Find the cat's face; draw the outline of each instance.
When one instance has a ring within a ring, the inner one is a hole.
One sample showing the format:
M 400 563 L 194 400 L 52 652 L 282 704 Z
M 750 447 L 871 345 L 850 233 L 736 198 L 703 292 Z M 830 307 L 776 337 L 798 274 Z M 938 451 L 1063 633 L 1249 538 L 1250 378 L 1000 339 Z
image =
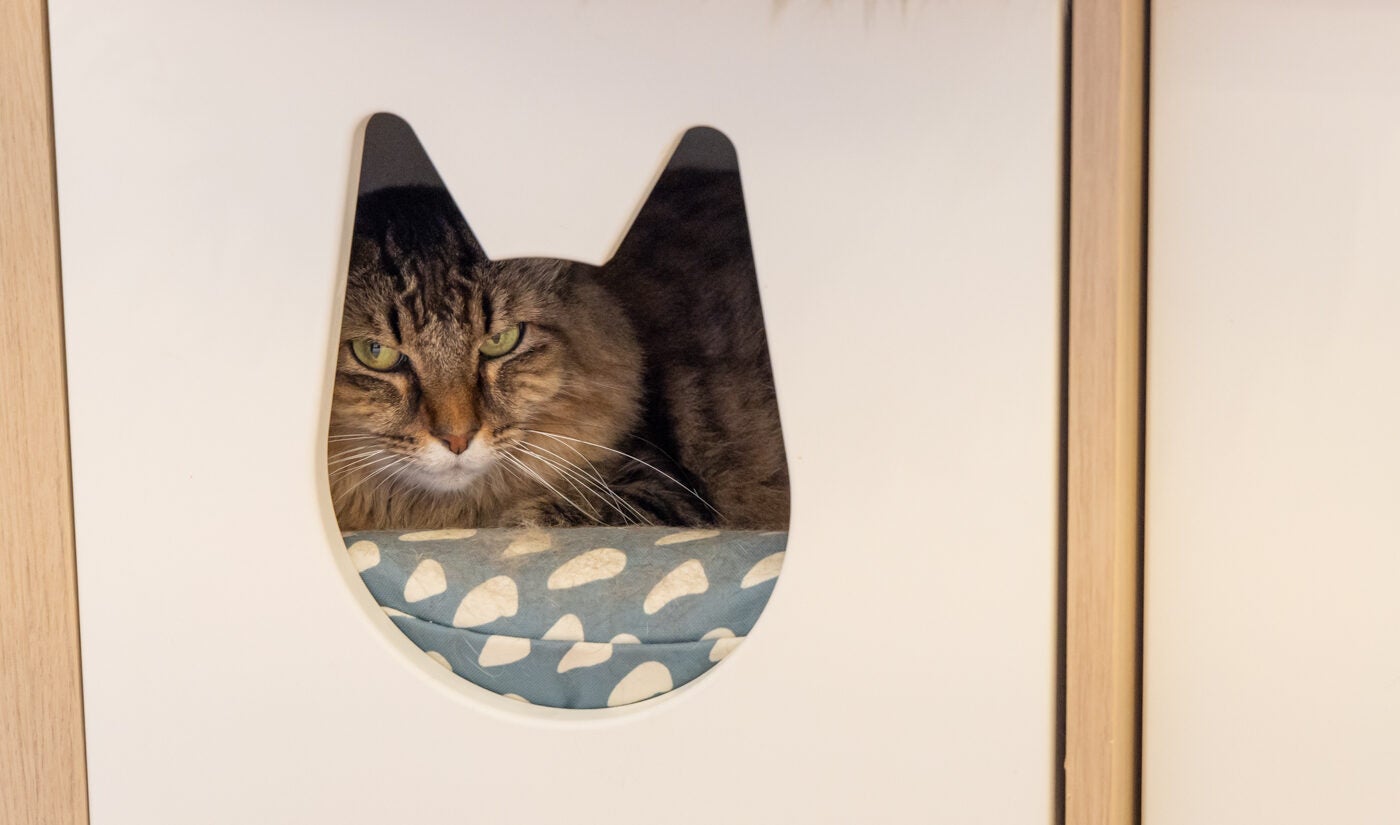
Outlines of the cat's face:
M 331 476 L 370 477 L 368 484 L 450 493 L 522 481 L 522 468 L 509 458 L 522 442 L 544 440 L 540 432 L 607 445 L 634 425 L 639 404 L 641 356 L 631 328 L 608 295 L 595 283 L 591 267 L 552 259 L 486 260 L 444 192 L 412 188 L 362 198 L 350 268 L 332 408 Z

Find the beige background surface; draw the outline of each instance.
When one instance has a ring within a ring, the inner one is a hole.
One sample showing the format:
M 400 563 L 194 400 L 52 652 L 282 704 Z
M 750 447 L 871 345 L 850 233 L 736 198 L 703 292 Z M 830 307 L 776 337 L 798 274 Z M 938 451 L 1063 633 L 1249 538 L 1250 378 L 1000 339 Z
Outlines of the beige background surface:
M 1388 3 L 1317 1 L 1284 3 L 1177 0 L 1154 4 L 1148 427 L 1144 821 L 1149 824 L 1391 822 L 1400 807 L 1400 554 L 1400 428 L 1400 149 L 1400 9 Z
M 445 817 L 529 821 L 567 814 L 583 821 L 1049 821 L 1053 804 L 1061 10 L 1052 2 L 926 4 L 900 14 L 893 5 L 593 4 L 440 6 L 351 3 L 328 9 L 257 2 L 211 8 L 148 1 L 119 9 L 65 0 L 52 4 L 54 78 L 92 813 L 95 822 L 374 822 Z M 697 122 L 722 127 L 739 147 L 794 476 L 792 550 L 780 589 L 751 640 L 714 674 L 679 695 L 611 716 L 552 719 L 457 682 L 407 645 L 354 587 L 324 500 L 321 443 L 357 124 L 384 108 L 412 122 L 489 252 L 495 256 L 542 254 L 598 261 L 607 255 L 680 131 Z

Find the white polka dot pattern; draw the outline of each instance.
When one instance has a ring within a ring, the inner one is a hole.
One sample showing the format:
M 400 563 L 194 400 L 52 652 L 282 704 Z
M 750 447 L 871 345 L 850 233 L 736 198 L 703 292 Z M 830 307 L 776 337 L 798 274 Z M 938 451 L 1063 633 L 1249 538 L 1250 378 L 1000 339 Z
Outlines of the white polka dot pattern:
M 445 571 L 440 562 L 434 559 L 423 559 L 408 578 L 403 591 L 404 600 L 410 603 L 421 601 L 444 592 L 447 587 Z
M 515 663 L 527 657 L 531 652 L 531 644 L 529 639 L 496 635 L 492 635 L 486 641 L 482 648 L 477 662 L 483 667 L 493 667 Z
M 614 577 L 621 573 L 626 567 L 627 557 L 622 551 L 612 548 L 598 548 L 582 554 L 570 560 L 555 570 L 550 576 L 547 582 L 547 588 L 551 590 L 567 589 Z
M 684 596 L 704 593 L 709 589 L 709 583 L 703 566 L 698 559 L 690 559 L 669 573 L 653 587 L 644 600 L 643 607 L 644 612 L 649 615 L 654 614 L 673 601 Z
M 573 614 L 565 614 L 541 637 L 545 640 L 574 641 L 584 641 L 585 637 L 583 625 L 579 617 Z
M 378 545 L 371 541 L 361 540 L 352 544 L 348 549 L 351 560 L 357 572 L 363 572 L 380 564 L 380 553 Z
M 410 542 L 460 540 L 471 538 L 477 533 L 476 529 L 441 529 L 436 530 L 412 532 L 401 535 L 399 540 Z
M 669 670 L 658 662 L 647 662 L 636 667 L 616 685 L 609 695 L 606 705 L 613 707 L 635 703 L 669 691 L 673 688 L 672 676 Z
M 720 535 L 720 531 L 711 529 L 700 529 L 696 530 L 688 530 L 663 536 L 655 541 L 655 546 L 664 546 L 712 538 Z
M 541 530 L 530 530 L 514 538 L 511 542 L 501 553 L 501 558 L 510 558 L 543 552 L 550 549 L 552 545 L 552 540 L 550 534 Z
M 746 589 L 775 578 L 780 574 L 786 552 L 778 552 L 764 558 L 752 567 L 742 580 L 740 586 Z
M 695 679 L 740 647 L 771 592 L 773 579 L 780 573 L 787 534 L 635 526 L 607 527 L 480 529 L 464 539 L 451 531 L 425 530 L 405 534 L 366 530 L 345 542 L 350 559 L 396 629 L 412 640 L 440 667 L 497 693 L 540 706 L 598 708 L 644 701 Z
M 743 637 L 737 637 L 730 628 L 720 627 L 706 633 L 701 640 L 716 640 L 707 657 L 710 662 L 719 662 L 724 658 L 743 641 Z
M 468 628 L 487 624 L 503 617 L 514 616 L 518 610 L 519 602 L 518 588 L 512 578 L 503 575 L 492 578 L 474 588 L 463 598 L 454 615 L 452 623 L 455 627 Z
M 613 644 L 581 641 L 574 644 L 567 652 L 561 660 L 557 668 L 557 673 L 564 673 L 575 668 L 588 667 L 605 662 L 610 659 L 613 653 Z
M 744 641 L 744 637 L 730 637 L 716 640 L 708 655 L 709 662 L 719 662 L 727 656 Z

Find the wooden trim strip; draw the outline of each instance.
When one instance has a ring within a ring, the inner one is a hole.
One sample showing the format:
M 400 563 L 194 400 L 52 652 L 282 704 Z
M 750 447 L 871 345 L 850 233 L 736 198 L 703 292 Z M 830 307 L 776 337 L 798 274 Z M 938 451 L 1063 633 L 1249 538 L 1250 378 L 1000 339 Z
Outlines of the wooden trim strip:
M 0 338 L 7 346 L 0 364 L 0 823 L 88 823 L 88 816 L 67 413 L 45 0 L 6 0 L 0 4 Z
M 1065 701 L 1065 816 L 1067 825 L 1128 825 L 1138 818 L 1141 510 L 1144 258 L 1144 197 L 1147 31 L 1147 0 L 1077 0 L 1072 3 L 1070 29 L 1068 323 Z

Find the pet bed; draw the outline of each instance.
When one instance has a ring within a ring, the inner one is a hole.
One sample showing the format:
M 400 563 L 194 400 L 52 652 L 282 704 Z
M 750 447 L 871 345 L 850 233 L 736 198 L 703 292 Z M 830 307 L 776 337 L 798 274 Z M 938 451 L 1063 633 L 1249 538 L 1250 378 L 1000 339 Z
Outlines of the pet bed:
M 743 641 L 769 599 L 782 563 L 787 533 L 641 527 L 403 531 L 364 531 L 344 535 L 350 557 L 370 591 L 399 629 L 438 664 L 493 692 L 528 703 L 563 708 L 598 708 L 629 704 L 669 691 L 701 675 Z

